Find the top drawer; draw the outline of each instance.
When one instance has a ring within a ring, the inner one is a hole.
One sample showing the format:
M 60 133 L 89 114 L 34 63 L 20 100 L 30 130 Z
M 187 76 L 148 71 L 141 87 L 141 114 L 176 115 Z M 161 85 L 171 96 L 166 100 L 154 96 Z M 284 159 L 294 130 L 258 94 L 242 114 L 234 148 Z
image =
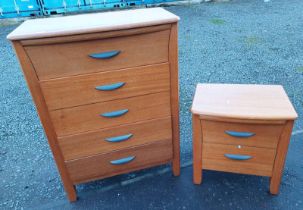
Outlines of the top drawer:
M 202 130 L 202 134 L 203 142 L 212 143 L 240 145 L 244 145 L 256 147 L 272 148 L 276 148 L 278 143 L 279 138 L 283 128 L 283 125 L 279 124 L 255 124 L 241 123 L 221 122 L 217 121 L 201 120 Z
M 168 47 L 170 30 L 165 30 L 143 34 L 112 38 L 85 41 L 55 44 L 47 44 L 32 46 L 26 46 L 25 49 L 33 64 L 36 72 L 40 80 L 45 80 L 53 78 L 57 78 L 66 76 L 90 73 L 95 72 L 105 71 L 137 66 L 167 62 L 168 60 Z M 91 57 L 92 54 L 97 54 L 96 58 Z

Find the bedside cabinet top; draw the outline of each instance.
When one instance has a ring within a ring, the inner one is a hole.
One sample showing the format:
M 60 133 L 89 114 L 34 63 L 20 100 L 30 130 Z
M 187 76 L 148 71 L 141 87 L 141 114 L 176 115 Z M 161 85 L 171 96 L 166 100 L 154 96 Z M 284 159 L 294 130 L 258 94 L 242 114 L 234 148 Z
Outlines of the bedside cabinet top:
M 149 8 L 147 9 L 124 10 L 122 11 L 108 12 L 89 14 L 74 15 L 62 17 L 41 18 L 39 19 L 27 20 L 6 37 L 7 39 L 12 40 L 32 39 L 50 37 L 72 35 L 79 34 L 100 32 L 126 29 L 172 23 L 177 22 L 179 17 L 162 8 Z
M 282 86 L 278 85 L 255 85 L 233 84 L 198 84 L 197 86 L 193 103 L 191 110 L 193 114 L 204 115 L 202 116 L 218 117 L 239 119 L 264 120 L 292 120 L 297 118 L 297 114 Z

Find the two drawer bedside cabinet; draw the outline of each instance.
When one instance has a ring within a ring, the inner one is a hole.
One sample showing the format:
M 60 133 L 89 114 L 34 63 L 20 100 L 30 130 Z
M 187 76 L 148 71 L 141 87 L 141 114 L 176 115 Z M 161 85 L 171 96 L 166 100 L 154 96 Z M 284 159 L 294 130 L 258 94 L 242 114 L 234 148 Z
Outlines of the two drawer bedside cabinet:
M 196 185 L 202 183 L 202 169 L 230 172 L 263 176 L 270 177 L 270 192 L 273 194 L 278 194 L 283 170 L 294 121 L 298 117 L 282 86 L 274 85 L 245 85 L 223 84 L 198 84 L 196 90 L 192 107 L 193 129 L 193 180 Z
M 13 44 L 38 112 L 70 202 L 77 199 L 75 185 L 99 179 L 171 162 L 173 173 L 176 177 L 180 173 L 179 136 L 178 71 L 177 16 L 161 8 L 152 8 L 123 11 L 30 20 L 26 21 L 10 34 L 8 38 Z

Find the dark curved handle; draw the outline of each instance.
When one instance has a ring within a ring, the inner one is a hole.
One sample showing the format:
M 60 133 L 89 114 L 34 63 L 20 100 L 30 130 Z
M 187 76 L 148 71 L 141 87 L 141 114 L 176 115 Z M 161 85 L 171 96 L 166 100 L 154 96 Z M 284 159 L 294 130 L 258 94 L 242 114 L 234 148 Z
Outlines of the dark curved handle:
M 255 133 L 249 132 L 244 132 L 230 131 L 226 130 L 225 133 L 229 135 L 234 137 L 245 138 L 251 137 L 255 135 Z
M 109 142 L 114 142 L 112 143 L 116 142 L 120 142 L 125 141 L 129 139 L 134 135 L 132 134 L 128 134 L 120 136 L 119 136 L 107 138 L 104 139 Z
M 94 89 L 98 90 L 103 91 L 108 91 L 115 90 L 119 88 L 120 88 L 125 85 L 125 82 L 117 82 L 119 83 L 110 84 L 101 86 L 98 86 Z
M 229 154 L 224 154 L 224 156 L 230 159 L 235 160 L 248 160 L 252 158 L 252 156 L 247 155 L 243 155 Z
M 128 109 L 122 109 L 124 110 L 119 110 L 111 112 L 108 112 L 100 114 L 100 116 L 106 117 L 108 118 L 112 118 L 121 116 L 127 113 L 128 111 Z
M 120 54 L 121 51 L 117 50 L 113 50 L 115 51 L 110 51 L 99 53 L 90 54 L 89 56 L 92 58 L 97 59 L 107 59 L 117 56 L 119 54 Z
M 130 156 L 128 157 L 127 157 L 120 159 L 110 161 L 111 164 L 116 165 L 120 165 L 128 163 L 134 160 L 135 158 L 135 156 Z

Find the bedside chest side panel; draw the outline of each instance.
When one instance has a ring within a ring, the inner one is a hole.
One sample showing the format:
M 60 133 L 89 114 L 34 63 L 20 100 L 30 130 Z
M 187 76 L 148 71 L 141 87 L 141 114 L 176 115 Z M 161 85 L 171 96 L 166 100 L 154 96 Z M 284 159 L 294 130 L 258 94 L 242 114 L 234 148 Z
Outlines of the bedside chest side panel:
M 287 154 L 289 144 L 294 123 L 294 122 L 294 120 L 287 121 L 285 125 L 282 133 L 280 137 L 277 149 L 275 160 L 273 167 L 273 172 L 272 176 L 270 180 L 270 192 L 273 194 L 278 194 L 279 192 L 280 183 L 283 175 L 283 172 Z

